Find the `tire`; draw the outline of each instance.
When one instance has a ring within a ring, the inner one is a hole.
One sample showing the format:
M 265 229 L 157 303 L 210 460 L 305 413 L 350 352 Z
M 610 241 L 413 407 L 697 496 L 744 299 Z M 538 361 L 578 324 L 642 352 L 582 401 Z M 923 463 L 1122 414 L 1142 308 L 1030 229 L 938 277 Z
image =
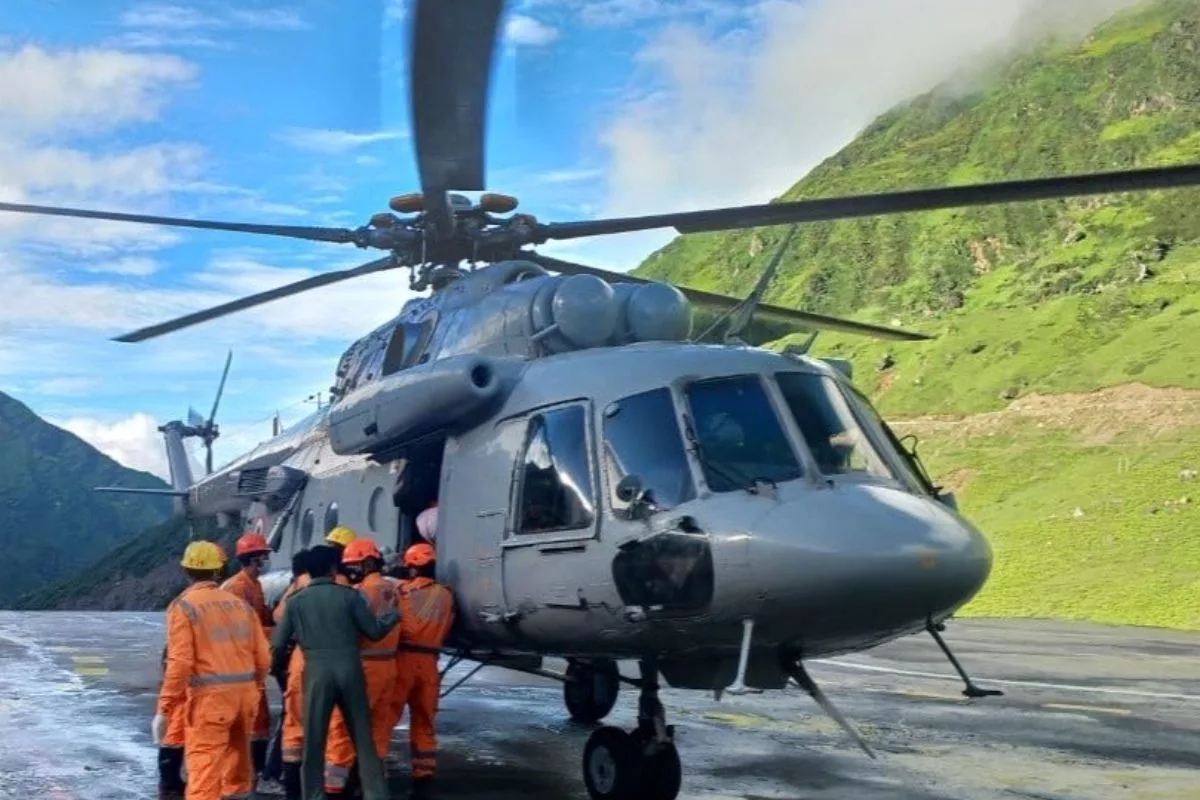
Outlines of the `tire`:
M 623 731 L 611 726 L 604 726 L 594 731 L 588 739 L 583 751 L 582 765 L 583 779 L 591 800 L 642 800 L 642 759 L 635 740 Z
M 674 743 L 668 743 L 651 756 L 642 758 L 641 800 L 675 800 L 681 790 L 682 778 L 682 765 Z
M 620 685 L 618 668 L 612 660 L 602 660 L 589 663 L 569 662 L 566 672 L 567 679 L 563 685 L 564 703 L 573 721 L 592 725 L 601 720 L 611 712 L 618 698 Z

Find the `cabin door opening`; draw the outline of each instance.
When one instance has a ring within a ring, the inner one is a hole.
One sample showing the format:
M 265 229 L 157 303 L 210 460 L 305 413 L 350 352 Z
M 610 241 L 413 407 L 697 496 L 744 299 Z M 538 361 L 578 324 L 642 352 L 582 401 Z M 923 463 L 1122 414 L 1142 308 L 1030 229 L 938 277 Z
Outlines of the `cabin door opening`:
M 399 510 L 397 543 L 399 552 L 403 553 L 411 545 L 421 542 L 436 543 L 436 533 L 432 542 L 418 532 L 418 517 L 438 501 L 445 443 L 444 439 L 411 450 L 403 459 L 397 477 L 393 497 L 394 503 Z

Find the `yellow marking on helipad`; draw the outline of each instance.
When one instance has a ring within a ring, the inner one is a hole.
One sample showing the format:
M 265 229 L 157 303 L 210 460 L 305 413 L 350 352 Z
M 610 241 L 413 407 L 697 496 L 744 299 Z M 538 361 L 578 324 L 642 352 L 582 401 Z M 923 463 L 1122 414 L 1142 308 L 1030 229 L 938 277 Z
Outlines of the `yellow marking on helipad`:
M 963 696 L 946 693 L 932 692 L 928 692 L 916 690 L 894 690 L 892 693 L 908 697 L 923 699 L 929 699 L 959 702 L 965 699 Z
M 108 667 L 102 666 L 77 666 L 74 671 L 79 675 L 88 677 L 101 676 L 109 674 L 109 670 Z
M 1056 710 L 1104 713 L 1121 716 L 1128 716 L 1132 714 L 1131 710 L 1123 708 L 1053 703 L 1045 703 L 1041 706 L 1047 709 Z
M 77 665 L 92 664 L 103 664 L 107 661 L 104 657 L 91 655 L 78 655 L 74 656 L 71 656 L 73 663 L 74 661 Z

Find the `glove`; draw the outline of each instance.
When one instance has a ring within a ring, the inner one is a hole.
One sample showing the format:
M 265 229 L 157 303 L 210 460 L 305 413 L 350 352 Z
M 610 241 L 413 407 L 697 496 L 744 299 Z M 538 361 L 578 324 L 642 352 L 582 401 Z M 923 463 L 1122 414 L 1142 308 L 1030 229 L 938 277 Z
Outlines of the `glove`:
M 165 715 L 161 714 L 156 714 L 152 722 L 151 731 L 154 744 L 161 745 L 164 736 L 166 731 L 167 723 L 167 719 Z

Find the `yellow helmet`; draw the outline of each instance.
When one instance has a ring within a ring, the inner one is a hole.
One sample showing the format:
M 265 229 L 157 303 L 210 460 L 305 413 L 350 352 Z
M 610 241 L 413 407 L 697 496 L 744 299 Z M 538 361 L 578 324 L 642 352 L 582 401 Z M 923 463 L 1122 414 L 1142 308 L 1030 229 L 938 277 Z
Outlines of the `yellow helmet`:
M 222 549 L 213 542 L 200 540 L 191 542 L 186 548 L 180 563 L 185 569 L 204 570 L 220 570 L 225 566 L 226 558 Z
M 356 539 L 357 535 L 352 529 L 342 526 L 338 526 L 329 532 L 324 540 L 328 543 L 344 547 L 348 545 Z

